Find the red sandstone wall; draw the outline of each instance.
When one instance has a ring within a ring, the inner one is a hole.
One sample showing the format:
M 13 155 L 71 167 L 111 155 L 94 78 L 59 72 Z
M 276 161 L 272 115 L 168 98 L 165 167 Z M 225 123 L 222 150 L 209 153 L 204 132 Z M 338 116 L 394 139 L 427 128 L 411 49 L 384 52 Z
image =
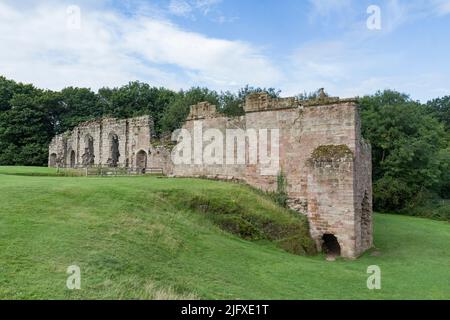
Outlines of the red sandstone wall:
M 280 135 L 279 149 L 280 161 L 280 169 L 287 177 L 290 206 L 299 211 L 306 213 L 309 218 L 312 236 L 316 241 L 318 248 L 321 249 L 323 234 L 332 234 L 336 236 L 341 247 L 341 254 L 345 257 L 354 258 L 372 246 L 371 204 L 372 200 L 370 147 L 361 138 L 357 103 L 350 101 L 329 100 L 315 103 L 305 103 L 305 106 L 296 105 L 293 99 L 272 100 L 267 97 L 261 99 L 253 97 L 252 101 L 247 101 L 245 117 L 233 119 L 218 116 L 214 108 L 203 105 L 195 110 L 183 127 L 193 134 L 194 121 L 202 121 L 204 130 L 214 128 L 224 132 L 227 128 L 256 129 L 279 129 Z M 276 176 L 266 176 L 261 174 L 261 164 L 234 166 L 224 164 L 215 166 L 195 165 L 175 165 L 172 172 L 176 176 L 201 176 L 223 178 L 235 178 L 244 180 L 251 185 L 266 190 L 276 190 Z M 345 145 L 353 152 L 353 157 L 325 162 L 310 161 L 311 155 L 316 148 L 326 145 Z M 370 209 L 364 223 L 362 218 L 364 197 L 366 197 L 365 207 Z M 201 109 L 201 116 L 196 117 Z

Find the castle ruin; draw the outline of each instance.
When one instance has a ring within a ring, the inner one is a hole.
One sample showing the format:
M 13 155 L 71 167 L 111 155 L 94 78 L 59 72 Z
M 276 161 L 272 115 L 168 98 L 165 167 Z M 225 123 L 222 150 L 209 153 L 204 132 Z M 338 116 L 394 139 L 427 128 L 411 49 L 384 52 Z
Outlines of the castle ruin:
M 333 251 L 347 258 L 356 258 L 373 245 L 372 206 L 371 149 L 361 136 L 360 119 L 356 100 L 320 96 L 316 99 L 302 101 L 294 98 L 273 98 L 264 92 L 247 96 L 244 108 L 245 116 L 229 118 L 218 112 L 215 106 L 205 102 L 191 107 L 190 113 L 182 129 L 196 136 L 196 128 L 200 123 L 203 130 L 213 129 L 227 139 L 227 150 L 221 150 L 218 156 L 224 159 L 213 164 L 194 161 L 194 151 L 191 163 L 176 163 L 172 162 L 173 148 L 159 144 L 153 138 L 153 120 L 148 116 L 125 120 L 105 119 L 81 124 L 70 132 L 55 137 L 49 147 L 49 166 L 82 167 L 96 165 L 127 167 L 136 172 L 145 172 L 147 168 L 161 168 L 165 175 L 179 177 L 203 177 L 228 180 L 239 180 L 266 191 L 277 191 L 277 174 L 267 174 L 267 164 L 249 161 L 253 151 L 248 132 L 256 132 L 257 146 L 263 140 L 267 142 L 268 153 L 276 143 L 278 163 L 277 171 L 285 175 L 287 182 L 286 189 L 289 199 L 288 204 L 293 209 L 306 214 L 309 220 L 311 236 L 315 241 L 319 250 Z M 235 151 L 240 143 L 246 150 L 244 163 L 229 162 L 230 146 L 234 159 L 240 157 Z M 229 134 L 228 129 L 232 132 L 246 132 L 246 139 L 239 141 L 238 137 Z M 201 147 L 202 151 L 214 142 L 209 138 L 202 141 Z M 277 131 L 277 142 L 273 139 L 275 134 L 267 133 L 272 129 Z

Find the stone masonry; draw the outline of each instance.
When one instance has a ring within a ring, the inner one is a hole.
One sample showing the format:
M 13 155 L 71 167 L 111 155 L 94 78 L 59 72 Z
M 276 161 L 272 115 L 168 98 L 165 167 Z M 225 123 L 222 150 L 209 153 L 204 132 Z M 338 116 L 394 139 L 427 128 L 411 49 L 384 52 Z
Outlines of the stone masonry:
M 71 131 L 57 136 L 53 139 L 49 147 L 49 166 L 56 166 L 77 168 L 91 166 L 128 167 L 138 170 L 142 170 L 148 167 L 148 156 L 151 151 L 151 143 L 153 132 L 153 120 L 147 116 L 130 119 L 117 119 L 109 118 L 82 123 Z
M 49 166 L 64 165 L 77 167 L 94 164 L 115 165 L 138 169 L 147 168 L 162 168 L 166 175 L 182 177 L 202 177 L 231 180 L 240 180 L 265 191 L 277 191 L 277 174 L 265 174 L 265 164 L 249 162 L 249 156 L 252 152 L 248 135 L 244 141 L 240 141 L 227 133 L 227 129 L 240 130 L 256 130 L 258 143 L 263 137 L 266 130 L 279 129 L 279 173 L 285 174 L 290 208 L 308 215 L 311 235 L 316 242 L 318 250 L 332 251 L 348 258 L 356 258 L 373 245 L 372 234 L 372 203 L 371 148 L 361 135 L 358 107 L 355 99 L 343 99 L 321 96 L 316 99 L 303 101 L 292 98 L 272 98 L 264 93 L 248 95 L 244 108 L 246 115 L 229 119 L 217 111 L 216 107 L 205 102 L 191 107 L 191 112 L 182 128 L 196 136 L 194 130 L 200 123 L 203 130 L 212 129 L 219 130 L 234 147 L 244 142 L 246 153 L 245 164 L 227 163 L 226 158 L 227 151 L 223 149 L 223 162 L 216 164 L 196 163 L 192 154 L 193 162 L 188 164 L 176 164 L 172 162 L 173 149 L 157 145 L 152 141 L 153 123 L 149 117 L 124 120 L 108 119 L 82 124 L 70 132 L 54 138 L 49 149 Z M 275 140 L 267 136 L 269 154 Z M 204 151 L 211 142 L 204 140 L 202 147 Z

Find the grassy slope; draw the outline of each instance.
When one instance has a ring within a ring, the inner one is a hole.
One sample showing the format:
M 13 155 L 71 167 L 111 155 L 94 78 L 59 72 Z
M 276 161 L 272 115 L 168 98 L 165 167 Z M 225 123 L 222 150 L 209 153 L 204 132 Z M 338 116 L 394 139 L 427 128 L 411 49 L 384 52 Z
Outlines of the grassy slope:
M 366 255 L 356 261 L 325 262 L 322 256 L 310 257 L 296 256 L 283 251 L 268 241 L 249 242 L 222 231 L 200 213 L 180 209 L 173 197 L 165 197 L 184 190 L 205 195 L 211 192 L 220 193 L 237 201 L 243 200 L 249 208 L 264 200 L 255 194 L 252 202 L 248 192 L 238 185 L 189 179 L 174 180 L 141 177 L 129 178 L 76 178 L 32 177 L 0 175 L 0 298 L 68 298 L 72 299 L 85 298 L 142 298 L 282 299 L 407 298 L 450 298 L 449 268 L 450 264 L 450 227 L 448 223 L 401 216 L 379 215 L 375 217 L 375 242 L 381 254 L 377 256 Z M 70 291 L 66 289 L 66 268 L 73 264 L 80 265 L 82 274 L 82 291 Z M 366 289 L 367 265 L 380 265 L 382 272 L 382 290 L 374 292 Z

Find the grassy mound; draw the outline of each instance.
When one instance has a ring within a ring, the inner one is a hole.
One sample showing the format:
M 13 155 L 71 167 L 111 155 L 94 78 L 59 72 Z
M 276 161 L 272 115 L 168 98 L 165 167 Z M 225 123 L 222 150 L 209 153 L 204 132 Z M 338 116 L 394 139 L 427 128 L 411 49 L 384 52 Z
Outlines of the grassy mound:
M 356 261 L 339 260 L 335 262 L 327 262 L 322 255 L 310 256 L 293 255 L 280 248 L 279 240 L 270 240 L 284 237 L 264 224 L 266 216 L 274 213 L 273 223 L 278 226 L 291 221 L 299 221 L 288 212 L 282 211 L 267 199 L 239 185 L 219 182 L 190 179 L 161 179 L 150 177 L 105 178 L 16 176 L 0 174 L 0 293 L 0 299 L 279 299 L 450 299 L 448 268 L 450 264 L 450 227 L 448 223 L 394 215 L 375 215 L 375 242 L 378 254 L 374 255 L 369 252 Z M 240 215 L 252 224 L 249 241 L 223 230 L 220 219 Z M 367 289 L 367 268 L 370 264 L 380 266 L 382 273 L 382 290 L 372 291 Z M 67 290 L 67 268 L 72 265 L 80 266 L 81 273 L 81 290 Z M 217 222 L 212 215 L 221 217 Z
M 245 186 L 235 186 L 225 194 L 219 190 L 210 190 L 206 193 L 189 192 L 188 190 L 174 190 L 162 192 L 161 195 L 177 205 L 179 210 L 188 208 L 203 215 L 222 229 L 247 240 L 264 240 L 275 241 L 278 246 L 291 253 L 302 255 L 316 253 L 315 245 L 309 235 L 308 221 L 303 215 L 280 207 L 264 196 L 256 193 Z

